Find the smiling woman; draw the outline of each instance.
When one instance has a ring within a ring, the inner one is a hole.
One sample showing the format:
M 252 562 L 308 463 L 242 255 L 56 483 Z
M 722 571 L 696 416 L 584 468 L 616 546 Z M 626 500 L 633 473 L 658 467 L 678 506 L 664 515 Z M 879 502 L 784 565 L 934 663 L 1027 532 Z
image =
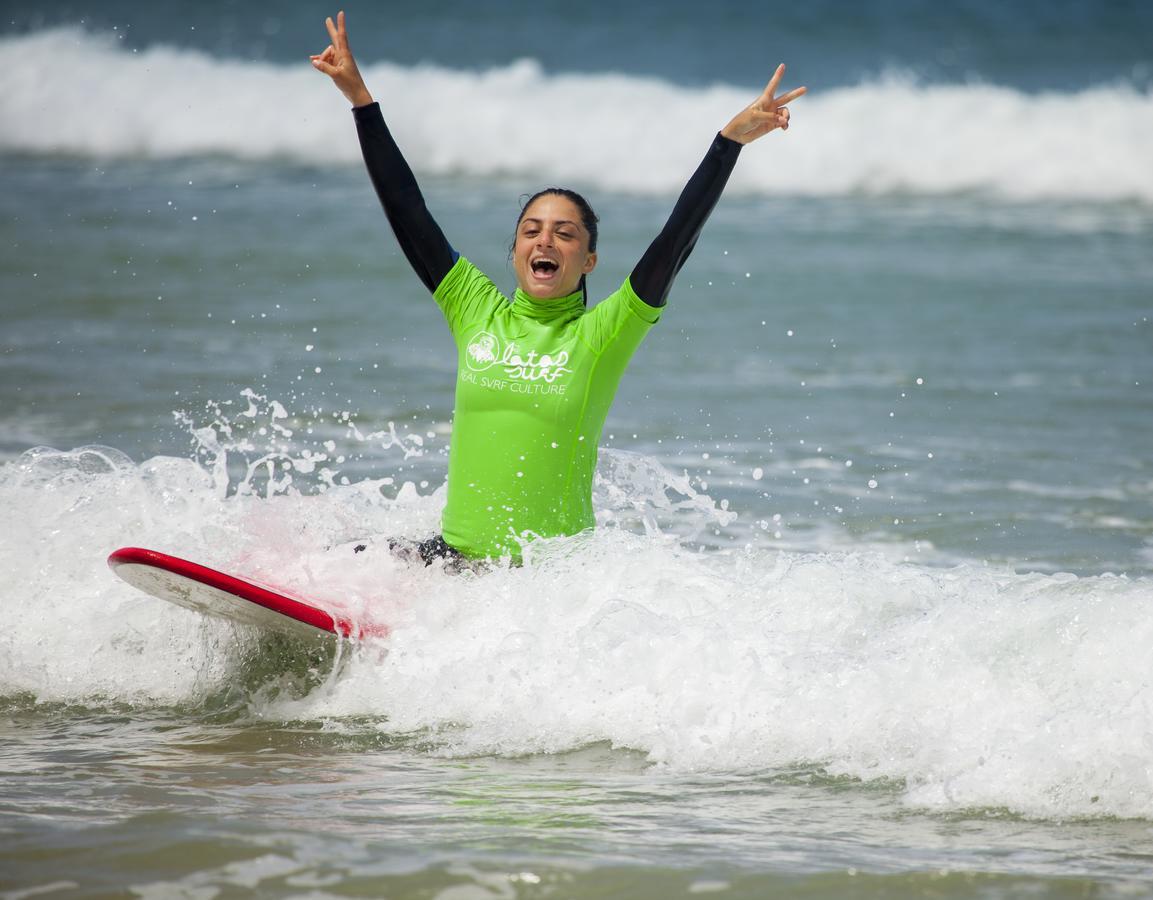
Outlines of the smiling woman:
M 622 375 L 648 330 L 659 320 L 674 278 L 692 250 L 735 165 L 741 146 L 790 123 L 787 103 L 806 92 L 802 87 L 776 97 L 785 66 L 779 66 L 762 94 L 719 132 L 680 196 L 669 219 L 622 285 L 590 310 L 587 306 L 587 277 L 596 267 L 597 218 L 583 197 L 565 188 L 550 188 L 531 197 L 520 214 L 512 252 L 518 286 L 511 300 L 452 246 L 427 209 L 417 183 L 360 74 L 348 44 L 344 12 L 325 21 L 332 43 L 311 62 L 331 79 L 351 103 L 368 172 L 403 252 L 442 310 L 458 347 L 458 374 L 443 534 L 421 544 L 418 553 L 427 564 L 439 557 L 520 559 L 525 543 L 533 538 L 575 534 L 593 526 L 592 483 L 601 431 Z
M 580 271 L 579 286 L 588 305 L 586 276 L 595 269 L 598 219 L 585 198 L 571 189 L 553 187 L 538 192 L 524 204 L 517 225 L 517 232 L 511 252 L 519 284 L 531 284 L 537 296 L 562 296 L 567 293 L 572 273 Z

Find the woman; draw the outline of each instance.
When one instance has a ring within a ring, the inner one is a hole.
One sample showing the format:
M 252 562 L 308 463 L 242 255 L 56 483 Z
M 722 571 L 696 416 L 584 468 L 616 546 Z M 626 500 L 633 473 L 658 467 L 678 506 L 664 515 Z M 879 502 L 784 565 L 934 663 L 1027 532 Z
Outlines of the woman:
M 785 66 L 779 66 L 762 95 L 721 130 L 681 195 L 668 222 L 619 289 L 589 310 L 586 278 L 596 268 L 597 218 L 583 197 L 567 189 L 549 188 L 529 198 L 518 219 L 512 252 L 517 288 L 510 302 L 487 277 L 453 249 L 427 209 L 412 173 L 392 137 L 349 52 L 343 12 L 325 21 L 332 43 L 311 61 L 316 69 L 329 76 L 351 103 L 368 172 L 403 251 L 445 315 L 458 348 L 458 375 L 442 535 L 418 547 L 426 564 L 438 557 L 519 559 L 524 542 L 531 538 L 573 534 L 594 526 L 591 496 L 599 437 L 615 391 L 632 354 L 660 315 L 674 278 L 691 251 L 734 166 L 741 146 L 790 123 L 787 103 L 805 93 L 804 86 L 775 97 Z

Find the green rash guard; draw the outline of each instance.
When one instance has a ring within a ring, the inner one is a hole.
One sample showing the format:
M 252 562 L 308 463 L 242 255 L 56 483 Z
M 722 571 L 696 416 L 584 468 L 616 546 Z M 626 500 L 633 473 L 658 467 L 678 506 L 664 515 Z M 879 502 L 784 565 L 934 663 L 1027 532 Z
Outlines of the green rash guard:
M 377 103 L 353 109 L 367 170 L 403 253 L 445 313 L 458 349 L 456 404 L 449 459 L 447 504 L 443 514 L 443 543 L 467 557 L 519 557 L 525 538 L 574 534 L 594 525 L 591 492 L 600 433 L 621 377 L 632 354 L 661 313 L 674 278 L 689 255 L 736 162 L 741 145 L 718 134 L 679 197 L 670 216 L 620 289 L 589 311 L 579 293 L 561 299 L 537 300 L 518 289 L 510 302 L 493 283 L 453 249 L 428 210 L 412 172 L 385 124 Z
M 532 538 L 574 534 L 595 525 L 591 497 L 599 440 L 606 417 L 627 363 L 663 310 L 641 301 L 627 279 L 620 289 L 588 311 L 580 292 L 558 299 L 539 300 L 518 288 L 511 303 L 490 280 L 464 257 L 459 257 L 433 293 L 449 325 L 459 354 L 454 417 L 449 456 L 447 498 L 442 520 L 444 541 L 467 557 L 520 557 L 522 542 Z

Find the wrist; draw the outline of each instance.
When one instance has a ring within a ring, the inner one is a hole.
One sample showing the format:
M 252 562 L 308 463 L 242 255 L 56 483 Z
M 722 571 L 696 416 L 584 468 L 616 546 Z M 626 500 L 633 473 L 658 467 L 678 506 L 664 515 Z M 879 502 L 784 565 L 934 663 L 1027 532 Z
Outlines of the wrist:
M 346 97 L 355 109 L 356 108 L 370 105 L 375 101 L 366 88 L 361 90 L 347 93 Z
M 734 123 L 731 122 L 718 133 L 723 137 L 734 142 L 742 145 L 747 142 L 744 137 L 736 127 L 734 127 Z
M 735 119 L 719 131 L 720 136 L 729 139 L 729 140 L 742 146 L 748 143 L 748 128 L 741 128 L 741 123 Z

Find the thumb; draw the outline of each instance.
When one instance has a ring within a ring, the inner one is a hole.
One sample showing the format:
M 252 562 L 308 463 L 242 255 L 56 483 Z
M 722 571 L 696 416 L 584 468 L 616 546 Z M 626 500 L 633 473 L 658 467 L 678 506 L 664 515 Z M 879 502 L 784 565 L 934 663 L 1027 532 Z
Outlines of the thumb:
M 337 73 L 337 68 L 318 57 L 313 57 L 311 61 L 314 67 L 321 72 L 333 78 Z

